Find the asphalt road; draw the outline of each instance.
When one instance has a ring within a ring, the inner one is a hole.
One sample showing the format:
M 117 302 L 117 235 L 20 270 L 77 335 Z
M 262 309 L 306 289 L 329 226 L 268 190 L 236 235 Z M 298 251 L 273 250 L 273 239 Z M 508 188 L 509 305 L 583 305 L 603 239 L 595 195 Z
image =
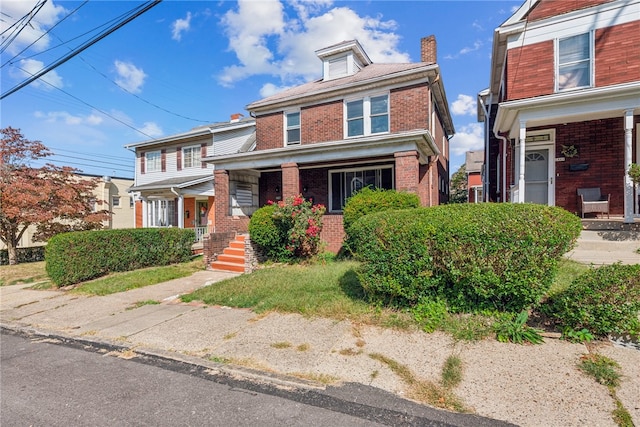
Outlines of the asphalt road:
M 489 420 L 461 414 L 448 414 L 408 402 L 396 402 L 388 396 L 355 384 L 323 391 L 282 389 L 275 386 L 206 373 L 193 366 L 168 360 L 126 359 L 127 354 L 109 352 L 109 348 L 97 348 L 78 342 L 15 334 L 3 330 L 0 339 L 0 423 L 3 427 L 18 426 L 239 426 L 360 426 L 393 425 L 403 426 L 494 425 Z

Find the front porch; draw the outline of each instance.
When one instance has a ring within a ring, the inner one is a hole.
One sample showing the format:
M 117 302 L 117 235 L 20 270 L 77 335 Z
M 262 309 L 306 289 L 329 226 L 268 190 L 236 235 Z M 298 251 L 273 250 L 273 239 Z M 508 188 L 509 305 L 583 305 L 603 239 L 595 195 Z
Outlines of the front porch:
M 574 248 L 563 256 L 568 259 L 585 264 L 594 265 L 612 264 L 619 262 L 623 264 L 640 264 L 640 227 L 640 219 L 636 218 L 633 223 L 625 223 L 622 217 L 607 219 L 587 219 L 582 221 L 583 229 Z

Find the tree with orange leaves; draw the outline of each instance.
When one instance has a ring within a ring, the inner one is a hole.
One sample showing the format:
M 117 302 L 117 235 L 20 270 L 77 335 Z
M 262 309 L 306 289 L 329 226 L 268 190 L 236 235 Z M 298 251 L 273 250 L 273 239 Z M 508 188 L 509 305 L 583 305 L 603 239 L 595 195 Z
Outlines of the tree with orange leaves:
M 94 211 L 95 199 L 91 191 L 98 185 L 98 179 L 85 179 L 78 177 L 76 169 L 69 167 L 60 167 L 48 163 L 40 167 L 32 167 L 31 162 L 50 156 L 52 152 L 41 142 L 28 140 L 21 134 L 19 129 L 8 127 L 0 130 L 2 137 L 0 144 L 0 240 L 8 247 L 9 265 L 18 264 L 16 248 L 26 230 L 31 226 L 35 227 L 34 241 L 45 241 L 56 234 L 69 231 L 97 229 L 102 227 L 102 222 L 108 218 L 107 211 Z

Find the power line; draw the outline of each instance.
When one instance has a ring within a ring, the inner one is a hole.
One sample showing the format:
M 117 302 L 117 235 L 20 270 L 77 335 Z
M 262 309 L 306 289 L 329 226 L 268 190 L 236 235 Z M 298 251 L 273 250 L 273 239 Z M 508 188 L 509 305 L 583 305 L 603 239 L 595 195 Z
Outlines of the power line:
M 119 163 L 104 161 L 94 160 L 90 158 L 80 157 L 54 153 L 51 157 L 58 157 L 69 158 L 79 160 L 100 162 L 98 163 L 102 164 L 113 165 L 125 167 L 132 167 L 131 163 L 133 163 L 133 158 L 129 164 Z
M 151 0 L 140 9 L 125 19 L 74 50 L 69 54 L 41 70 L 25 81 L 6 92 L 0 96 L 0 100 L 1 100 L 15 92 L 59 66 L 66 62 L 86 49 L 120 28 L 153 7 L 159 4 L 163 0 Z
M 30 22 L 33 18 L 41 9 L 43 7 L 47 0 L 43 0 L 38 2 L 32 9 L 32 10 L 15 23 L 8 28 L 5 32 L 19 22 L 26 20 L 18 29 L 13 31 L 4 43 L 1 44 L 5 45 L 0 49 L 0 53 L 3 53 L 9 46 L 18 36 Z
M 53 152 L 59 151 L 66 152 L 74 154 L 86 155 L 90 155 L 94 157 L 98 157 L 103 158 L 117 160 L 123 160 L 128 161 L 132 159 L 133 158 L 128 157 L 118 156 L 114 156 L 102 154 L 98 154 L 82 152 L 77 151 L 58 148 L 57 148 L 49 146 L 47 147 Z

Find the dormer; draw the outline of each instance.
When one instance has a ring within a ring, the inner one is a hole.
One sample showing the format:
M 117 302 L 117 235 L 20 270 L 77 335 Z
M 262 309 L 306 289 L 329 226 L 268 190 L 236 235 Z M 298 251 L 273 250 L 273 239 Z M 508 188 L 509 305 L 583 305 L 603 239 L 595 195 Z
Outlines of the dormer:
M 323 61 L 323 81 L 327 81 L 333 79 L 352 75 L 356 73 L 365 66 L 372 64 L 372 62 L 360 44 L 357 40 L 351 40 L 342 42 L 338 44 L 318 50 L 314 53 Z

